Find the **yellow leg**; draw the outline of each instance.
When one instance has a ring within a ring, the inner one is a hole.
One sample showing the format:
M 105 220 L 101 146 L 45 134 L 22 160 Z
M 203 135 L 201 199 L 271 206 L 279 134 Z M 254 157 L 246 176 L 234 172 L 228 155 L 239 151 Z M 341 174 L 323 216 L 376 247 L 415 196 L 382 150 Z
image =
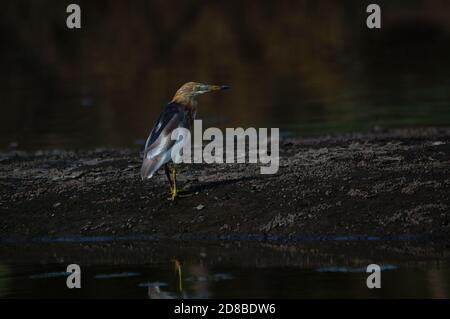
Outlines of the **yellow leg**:
M 174 201 L 178 196 L 178 192 L 176 184 L 176 169 L 175 167 L 171 167 L 171 168 L 167 165 L 165 165 L 165 172 L 169 182 L 170 189 L 169 196 L 168 200 Z
M 178 195 L 178 193 L 176 183 L 176 169 L 174 166 L 171 171 L 172 179 L 173 183 L 173 187 L 171 187 L 171 196 L 170 200 L 174 201 Z

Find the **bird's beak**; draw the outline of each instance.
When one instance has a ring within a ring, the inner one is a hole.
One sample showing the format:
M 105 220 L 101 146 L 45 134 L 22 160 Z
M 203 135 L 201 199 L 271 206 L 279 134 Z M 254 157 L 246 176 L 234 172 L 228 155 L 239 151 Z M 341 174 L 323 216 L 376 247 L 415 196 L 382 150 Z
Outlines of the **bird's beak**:
M 229 86 L 223 85 L 222 86 L 216 85 L 203 85 L 200 89 L 200 90 L 199 94 L 201 94 L 214 91 L 226 90 L 230 88 Z
M 210 87 L 210 91 L 214 91 L 225 90 L 230 89 L 230 86 L 224 85 L 221 86 L 213 85 L 211 86 Z

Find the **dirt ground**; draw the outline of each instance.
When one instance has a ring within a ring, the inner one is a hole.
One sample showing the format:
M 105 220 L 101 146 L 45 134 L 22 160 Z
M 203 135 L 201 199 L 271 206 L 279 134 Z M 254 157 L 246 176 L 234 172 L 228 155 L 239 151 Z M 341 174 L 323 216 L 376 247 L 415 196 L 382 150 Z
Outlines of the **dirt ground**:
M 161 239 L 250 238 L 264 239 L 271 238 L 326 238 L 330 236 L 396 236 L 407 235 L 413 238 L 447 238 L 450 233 L 450 128 L 392 130 L 304 139 L 299 138 L 283 139 L 280 144 L 280 169 L 276 175 L 260 175 L 260 164 L 232 164 L 220 165 L 196 164 L 179 166 L 178 183 L 190 196 L 181 198 L 174 203 L 167 200 L 168 186 L 163 169 L 150 181 L 142 182 L 139 175 L 141 161 L 139 149 L 99 149 L 86 151 L 56 150 L 41 150 L 30 152 L 13 150 L 0 152 L 0 237 L 4 240 L 40 238 L 44 236 L 91 236 L 154 235 Z

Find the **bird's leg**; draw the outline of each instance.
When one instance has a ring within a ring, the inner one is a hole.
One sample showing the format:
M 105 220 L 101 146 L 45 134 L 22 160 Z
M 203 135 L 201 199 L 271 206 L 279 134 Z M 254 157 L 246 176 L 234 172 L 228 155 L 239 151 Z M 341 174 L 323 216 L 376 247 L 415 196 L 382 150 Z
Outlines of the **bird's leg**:
M 169 181 L 170 187 L 169 197 L 168 199 L 173 201 L 175 198 L 180 197 L 188 197 L 194 195 L 192 194 L 182 194 L 182 191 L 179 191 L 176 185 L 176 168 L 174 167 L 170 168 L 169 164 L 164 165 L 165 173 Z
M 171 199 L 173 202 L 176 198 L 178 194 L 177 190 L 176 181 L 176 169 L 174 165 L 172 168 L 171 174 L 172 172 L 172 177 L 173 185 L 172 190 Z
M 170 169 L 168 164 L 167 163 L 164 167 L 165 173 L 169 182 L 170 190 L 170 195 L 172 195 L 173 191 L 173 182 L 171 178 Z

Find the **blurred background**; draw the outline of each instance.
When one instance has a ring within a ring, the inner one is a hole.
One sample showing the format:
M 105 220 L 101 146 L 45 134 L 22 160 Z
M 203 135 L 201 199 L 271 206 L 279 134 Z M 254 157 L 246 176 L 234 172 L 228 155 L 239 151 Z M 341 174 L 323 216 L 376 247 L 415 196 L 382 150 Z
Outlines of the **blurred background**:
M 163 107 L 183 83 L 189 81 L 231 85 L 233 90 L 201 97 L 198 116 L 204 120 L 204 126 L 233 127 L 280 127 L 284 135 L 306 136 L 390 127 L 444 126 L 450 123 L 450 0 L 390 0 L 386 1 L 336 0 L 204 0 L 186 1 L 164 0 L 108 0 L 70 1 L 48 0 L 3 0 L 0 12 L 0 148 L 17 147 L 24 149 L 49 148 L 87 148 L 101 146 L 129 146 L 141 144 L 146 138 Z M 366 26 L 366 6 L 374 2 L 382 7 L 382 30 L 369 30 Z M 82 30 L 69 30 L 66 26 L 66 6 L 77 2 L 82 8 Z

